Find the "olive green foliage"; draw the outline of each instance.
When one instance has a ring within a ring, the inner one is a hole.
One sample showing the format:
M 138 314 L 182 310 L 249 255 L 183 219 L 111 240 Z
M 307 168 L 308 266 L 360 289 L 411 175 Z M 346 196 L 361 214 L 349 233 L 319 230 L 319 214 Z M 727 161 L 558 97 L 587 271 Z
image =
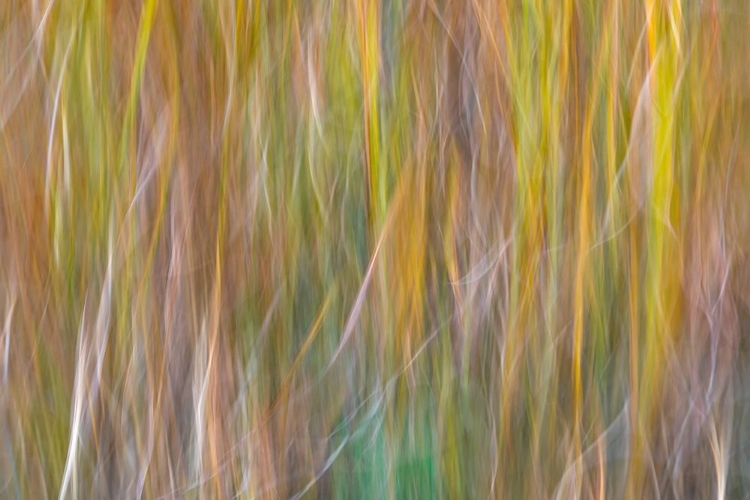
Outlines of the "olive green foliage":
M 746 498 L 750 493 L 750 98 L 750 2 L 729 0 L 2 0 L 0 15 L 0 498 L 252 498 L 391 499 Z

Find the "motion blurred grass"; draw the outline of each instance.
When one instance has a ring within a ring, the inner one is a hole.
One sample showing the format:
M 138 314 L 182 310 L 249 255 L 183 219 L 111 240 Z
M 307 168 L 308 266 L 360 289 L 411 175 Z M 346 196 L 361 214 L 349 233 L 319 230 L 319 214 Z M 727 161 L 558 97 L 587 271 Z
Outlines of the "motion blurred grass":
M 4 0 L 0 12 L 0 498 L 11 498 L 716 498 L 750 498 L 750 3 L 731 0 Z

